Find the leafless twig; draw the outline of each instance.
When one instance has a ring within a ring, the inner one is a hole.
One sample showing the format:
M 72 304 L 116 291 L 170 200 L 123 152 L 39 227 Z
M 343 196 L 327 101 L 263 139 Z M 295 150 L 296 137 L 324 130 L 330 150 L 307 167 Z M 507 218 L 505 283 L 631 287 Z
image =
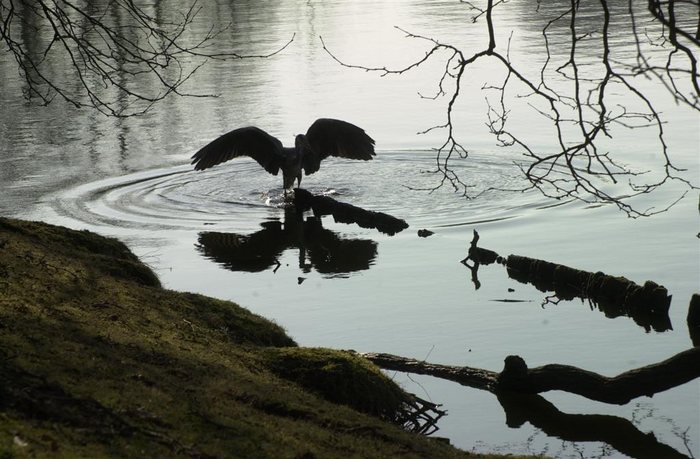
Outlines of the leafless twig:
M 69 0 L 1 0 L 0 5 L 0 38 L 9 52 L 13 55 L 24 81 L 24 96 L 48 105 L 57 97 L 77 107 L 93 107 L 105 115 L 123 117 L 143 114 L 155 104 L 172 94 L 202 97 L 211 94 L 194 94 L 183 91 L 183 86 L 209 59 L 233 59 L 270 57 L 288 46 L 292 39 L 276 50 L 264 55 L 244 55 L 233 52 L 217 52 L 210 49 L 212 43 L 223 30 L 208 29 L 203 36 L 193 40 L 185 37 L 201 9 L 196 0 L 179 14 L 179 19 L 171 20 L 156 17 L 131 0 L 113 0 L 100 7 L 90 2 L 76 2 Z M 59 62 L 69 62 L 74 74 L 66 82 L 57 76 L 52 66 Z
M 431 191 L 448 184 L 469 199 L 496 188 L 478 190 L 453 168 L 454 159 L 468 157 L 469 149 L 459 136 L 453 113 L 461 94 L 463 80 L 469 68 L 477 61 L 488 60 L 505 71 L 503 80 L 483 85 L 487 103 L 486 123 L 498 146 L 516 148 L 527 159 L 517 164 L 528 184 L 518 190 L 536 189 L 552 199 L 572 199 L 613 204 L 631 217 L 645 216 L 666 211 L 690 190 L 698 188 L 681 174 L 682 170 L 672 162 L 664 129 L 665 121 L 652 94 L 643 83 L 651 79 L 661 84 L 676 101 L 700 112 L 700 84 L 696 54 L 700 45 L 700 7 L 697 0 L 650 0 L 647 10 L 642 10 L 630 0 L 627 6 L 615 4 L 615 15 L 624 15 L 637 51 L 632 63 L 618 57 L 618 45 L 613 41 L 611 4 L 606 0 L 586 4 L 586 15 L 596 15 L 595 27 L 579 17 L 581 2 L 573 0 L 566 7 L 538 4 L 533 14 L 545 14 L 544 9 L 557 9 L 549 20 L 544 19 L 542 33 L 545 59 L 539 70 L 539 82 L 531 77 L 531 71 L 513 63 L 510 56 L 511 38 L 504 51 L 497 43 L 494 8 L 499 5 L 507 5 L 506 1 L 485 0 L 480 3 L 463 1 L 474 15 L 471 22 L 485 20 L 489 39 L 482 49 L 468 55 L 455 46 L 405 31 L 407 37 L 427 43 L 429 47 L 423 57 L 400 68 L 374 67 L 346 63 L 332 52 L 322 40 L 324 50 L 344 67 L 397 75 L 411 71 L 430 61 L 441 60 L 443 69 L 434 98 L 446 97 L 446 120 L 423 131 L 444 130 L 444 141 L 436 149 L 434 172 L 440 177 Z M 612 138 L 618 128 L 654 130 L 656 134 L 657 150 L 662 160 L 661 173 L 655 175 L 643 170 L 637 170 L 619 159 L 619 155 L 605 148 L 603 139 Z M 512 101 L 524 101 L 530 109 L 550 122 L 554 129 L 555 146 L 546 151 L 510 126 Z M 687 191 L 663 208 L 637 208 L 631 198 L 652 192 L 671 181 L 682 183 Z M 693 7 L 698 17 L 697 31 L 693 34 L 679 18 Z M 559 34 L 554 56 L 551 40 L 556 29 Z M 665 64 L 658 64 L 660 55 L 666 56 Z M 584 56 L 585 50 L 596 57 Z

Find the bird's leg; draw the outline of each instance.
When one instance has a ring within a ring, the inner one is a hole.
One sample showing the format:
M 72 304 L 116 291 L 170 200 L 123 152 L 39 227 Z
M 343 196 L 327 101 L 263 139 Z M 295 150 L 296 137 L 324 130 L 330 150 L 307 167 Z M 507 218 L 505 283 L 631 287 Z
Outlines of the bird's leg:
M 293 190 L 294 182 L 296 177 L 292 173 L 291 175 L 287 169 L 283 169 L 283 191 L 284 201 L 290 201 L 290 194 Z M 292 196 L 293 198 L 293 193 Z

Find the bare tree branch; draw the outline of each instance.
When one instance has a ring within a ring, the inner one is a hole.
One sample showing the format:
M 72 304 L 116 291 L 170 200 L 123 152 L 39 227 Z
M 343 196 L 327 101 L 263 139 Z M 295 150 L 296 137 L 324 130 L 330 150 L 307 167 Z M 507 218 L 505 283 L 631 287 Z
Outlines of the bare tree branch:
M 215 52 L 210 50 L 210 46 L 223 30 L 210 29 L 201 37 L 194 40 L 185 38 L 185 34 L 192 26 L 201 9 L 196 0 L 179 14 L 179 19 L 171 20 L 154 17 L 131 0 L 111 0 L 101 11 L 92 3 L 85 4 L 66 0 L 1 0 L 0 5 L 0 38 L 14 58 L 24 81 L 24 94 L 27 99 L 49 104 L 57 97 L 76 107 L 91 107 L 108 116 L 123 117 L 143 114 L 155 104 L 172 94 L 202 97 L 211 94 L 194 94 L 183 92 L 183 87 L 209 59 L 268 58 L 287 47 L 294 37 L 278 49 L 262 55 L 244 55 L 233 52 Z M 52 65 L 68 60 L 76 76 L 67 83 L 53 72 Z
M 623 405 L 636 398 L 643 396 L 650 396 L 681 385 L 700 377 L 700 348 L 690 348 L 663 361 L 627 371 L 613 377 L 609 377 L 590 371 L 568 365 L 552 364 L 530 369 L 521 357 L 512 355 L 505 358 L 504 369 L 500 373 L 471 367 L 436 364 L 395 355 L 380 353 L 365 353 L 360 355 L 369 360 L 382 369 L 428 375 L 456 382 L 462 385 L 495 393 L 510 392 L 525 394 L 534 394 L 555 390 L 559 390 L 580 395 L 589 399 L 611 404 Z
M 665 121 L 654 97 L 645 84 L 650 79 L 658 83 L 678 102 L 700 112 L 700 87 L 696 53 L 700 44 L 700 7 L 696 0 L 649 0 L 647 10 L 641 10 L 630 0 L 626 8 L 616 4 L 615 15 L 625 15 L 637 54 L 632 60 L 618 58 L 618 45 L 613 42 L 611 6 L 607 0 L 586 4 L 586 14 L 601 18 L 602 26 L 593 26 L 579 18 L 580 2 L 573 0 L 544 24 L 542 31 L 545 59 L 539 70 L 539 82 L 531 78 L 531 70 L 514 64 L 510 57 L 510 37 L 504 54 L 497 41 L 496 26 L 493 13 L 496 6 L 507 7 L 507 1 L 484 0 L 482 8 L 475 2 L 462 1 L 473 14 L 471 21 L 486 20 L 488 41 L 483 48 L 468 56 L 456 46 L 404 31 L 407 37 L 427 42 L 430 47 L 422 58 L 397 69 L 373 67 L 346 63 L 330 51 L 324 42 L 322 47 L 334 60 L 345 67 L 396 75 L 411 71 L 429 62 L 442 59 L 444 69 L 434 99 L 447 98 L 445 121 L 424 131 L 445 130 L 444 142 L 436 149 L 435 173 L 441 176 L 433 190 L 448 184 L 469 199 L 496 188 L 476 190 L 453 167 L 454 159 L 468 157 L 468 146 L 459 137 L 453 114 L 462 89 L 462 82 L 468 68 L 478 61 L 488 60 L 505 72 L 502 82 L 485 84 L 481 89 L 487 93 L 486 123 L 498 146 L 517 148 L 527 160 L 517 165 L 529 185 L 517 190 L 537 189 L 543 194 L 554 199 L 576 199 L 588 202 L 612 203 L 632 218 L 666 211 L 690 190 L 698 188 L 681 174 L 682 170 L 671 161 L 664 129 Z M 619 155 L 604 149 L 602 139 L 613 138 L 617 128 L 655 130 L 662 171 L 639 171 L 618 159 Z M 524 101 L 534 112 L 550 122 L 554 130 L 556 145 L 549 151 L 544 151 L 510 126 L 511 104 Z M 631 198 L 652 192 L 671 181 L 679 182 L 687 190 L 665 207 L 644 209 L 636 208 Z M 690 8 L 698 9 L 698 28 L 695 34 L 685 28 L 689 22 L 678 21 L 680 4 L 685 12 Z M 560 32 L 564 23 L 568 29 L 568 44 L 561 42 L 561 34 L 557 35 L 557 56 L 553 55 L 551 40 L 555 29 Z M 540 2 L 533 13 L 543 14 Z M 624 105 L 618 102 L 620 92 L 625 99 Z M 665 56 L 665 64 L 658 64 L 660 57 Z M 497 93 L 497 103 L 490 97 Z

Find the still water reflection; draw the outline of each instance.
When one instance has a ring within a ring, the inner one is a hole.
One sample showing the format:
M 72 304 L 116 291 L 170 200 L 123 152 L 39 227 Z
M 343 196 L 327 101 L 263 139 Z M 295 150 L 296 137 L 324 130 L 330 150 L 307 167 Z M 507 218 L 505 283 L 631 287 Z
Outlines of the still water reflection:
M 499 370 L 506 354 L 520 354 L 532 367 L 548 363 L 566 363 L 610 375 L 662 360 L 691 346 L 684 320 L 690 295 L 698 290 L 697 193 L 662 215 L 643 220 L 629 220 L 609 206 L 586 206 L 573 202 L 552 202 L 536 193 L 490 192 L 470 202 L 444 188 L 431 193 L 411 190 L 435 185 L 432 148 L 442 143 L 439 131 L 416 137 L 417 132 L 444 121 L 444 103 L 419 98 L 415 92 L 434 92 L 439 67 L 388 78 L 341 68 L 320 47 L 318 35 L 344 59 L 369 65 L 398 65 L 425 52 L 392 27 L 396 25 L 466 47 L 484 44 L 483 28 L 467 22 L 459 2 L 279 2 L 261 7 L 258 2 L 204 2 L 197 27 L 232 24 L 214 46 L 252 54 L 270 51 L 296 34 L 293 44 L 269 60 L 214 61 L 191 80 L 194 89 L 220 98 L 168 99 L 144 117 L 120 120 L 104 118 L 57 103 L 44 107 L 26 106 L 19 96 L 23 86 L 11 57 L 0 53 L 0 103 L 0 213 L 94 230 L 122 238 L 156 270 L 167 287 L 199 292 L 237 302 L 283 325 L 300 344 L 393 353 L 437 362 Z M 639 455 L 625 440 L 610 437 L 606 426 L 619 425 L 635 439 L 652 432 L 658 443 L 648 450 L 690 456 L 700 446 L 700 393 L 698 381 L 622 407 L 604 405 L 559 392 L 535 399 L 537 408 L 517 416 L 494 396 L 426 377 L 391 374 L 410 391 L 444 405 L 448 412 L 438 434 L 467 450 L 546 454 L 558 457 L 616 457 Z M 330 217 L 291 219 L 279 205 L 279 178 L 263 176 L 254 160 L 235 161 L 203 173 L 195 173 L 187 163 L 190 156 L 209 140 L 236 127 L 254 124 L 279 137 L 302 131 L 320 116 L 346 119 L 361 125 L 377 142 L 377 159 L 367 163 L 329 161 L 316 175 L 303 178 L 306 190 L 371 210 L 385 212 L 406 220 L 411 228 L 393 236 L 333 221 Z M 534 286 L 510 282 L 504 270 L 480 270 L 478 291 L 460 261 L 465 257 L 473 229 L 479 229 L 483 245 L 503 253 L 518 253 L 595 272 L 599 270 L 641 283 L 649 279 L 666 286 L 673 297 L 669 315 L 673 330 L 645 333 L 627 318 L 606 319 L 573 301 L 540 308 L 541 294 Z M 514 188 L 522 183 L 515 164 L 523 159 L 518 152 L 498 149 L 484 124 L 485 107 L 480 92 L 469 95 L 458 109 L 459 130 L 470 139 L 471 157 L 454 165 L 476 188 Z M 669 150 L 694 180 L 698 178 L 697 150 L 700 143 L 696 114 L 667 103 Z M 514 30 L 513 58 L 536 62 L 543 57 L 532 40 L 541 32 L 528 2 L 512 2 L 498 18 L 506 31 Z M 656 151 L 645 148 L 645 136 L 637 130 L 612 146 L 641 168 L 658 165 Z M 672 185 L 638 201 L 642 207 L 661 207 L 679 195 Z M 544 147 L 551 141 L 536 118 L 517 121 Z M 488 65 L 473 69 L 469 83 L 479 89 L 491 76 Z M 425 227 L 436 234 L 423 240 L 414 232 Z M 70 80 L 70 66 L 55 70 Z M 159 14 L 168 17 L 169 11 L 158 2 Z M 503 298 L 525 300 L 521 302 L 492 301 Z
M 308 273 L 312 270 L 331 276 L 347 275 L 352 272 L 369 269 L 377 254 L 377 243 L 369 239 L 345 238 L 333 231 L 323 228 L 320 218 L 311 217 L 305 218 L 294 208 L 285 208 L 284 213 L 284 221 L 274 220 L 261 223 L 263 229 L 248 235 L 214 232 L 201 232 L 198 236 L 197 250 L 204 256 L 233 271 L 260 272 L 271 268 L 274 274 L 281 266 L 279 259 L 284 250 L 294 249 L 298 251 L 298 267 L 301 272 Z

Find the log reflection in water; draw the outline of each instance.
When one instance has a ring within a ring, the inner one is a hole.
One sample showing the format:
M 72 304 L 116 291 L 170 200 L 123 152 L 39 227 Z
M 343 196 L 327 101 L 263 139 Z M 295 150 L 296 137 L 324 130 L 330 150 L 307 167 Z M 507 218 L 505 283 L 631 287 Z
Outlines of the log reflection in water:
M 506 415 L 506 424 L 512 428 L 519 428 L 527 422 L 539 429 L 547 435 L 571 442 L 602 442 L 631 457 L 639 459 L 655 459 L 659 458 L 678 459 L 687 459 L 691 457 L 677 451 L 673 448 L 658 441 L 653 433 L 643 433 L 629 420 L 616 416 L 592 414 L 570 414 L 561 412 L 556 406 L 539 395 L 502 392 L 496 395 Z

